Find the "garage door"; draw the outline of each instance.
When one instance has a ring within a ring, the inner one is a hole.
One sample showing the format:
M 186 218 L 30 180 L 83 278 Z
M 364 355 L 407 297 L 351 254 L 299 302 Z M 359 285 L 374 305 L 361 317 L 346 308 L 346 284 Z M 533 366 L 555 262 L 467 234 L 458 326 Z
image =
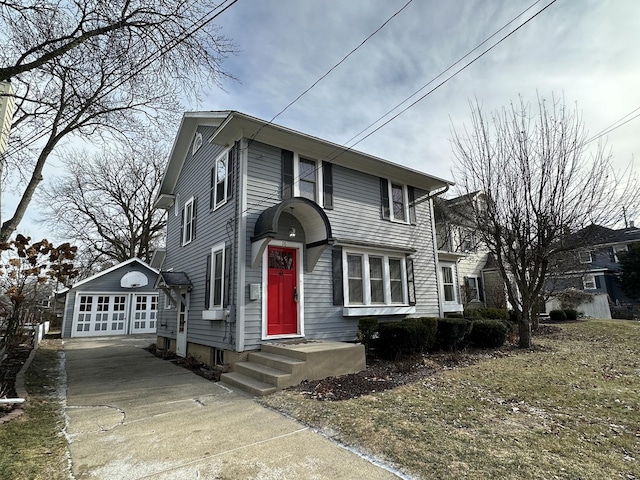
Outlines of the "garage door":
M 133 318 L 133 325 L 131 325 L 131 333 L 154 333 L 156 326 L 157 304 L 157 295 L 89 295 L 81 294 L 77 296 L 76 313 L 72 330 L 72 337 L 122 335 L 129 333 L 129 319 Z M 129 313 L 133 308 L 133 312 Z
M 131 332 L 134 333 L 154 333 L 156 330 L 156 322 L 158 299 L 158 295 L 135 295 L 135 306 L 133 314 L 133 322 Z

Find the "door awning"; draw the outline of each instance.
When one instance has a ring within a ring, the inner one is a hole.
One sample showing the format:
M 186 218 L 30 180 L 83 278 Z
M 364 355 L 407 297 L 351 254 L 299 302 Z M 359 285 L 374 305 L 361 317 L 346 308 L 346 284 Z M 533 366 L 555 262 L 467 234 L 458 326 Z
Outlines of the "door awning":
M 323 209 L 314 202 L 302 197 L 294 197 L 283 201 L 263 211 L 257 220 L 254 229 L 254 235 L 251 239 L 252 243 L 252 263 L 254 267 L 258 265 L 264 251 L 269 243 L 278 237 L 279 231 L 278 226 L 282 212 L 293 215 L 303 228 L 305 241 L 307 261 L 307 267 L 309 271 L 313 270 L 320 256 L 326 247 L 333 242 L 330 222 Z

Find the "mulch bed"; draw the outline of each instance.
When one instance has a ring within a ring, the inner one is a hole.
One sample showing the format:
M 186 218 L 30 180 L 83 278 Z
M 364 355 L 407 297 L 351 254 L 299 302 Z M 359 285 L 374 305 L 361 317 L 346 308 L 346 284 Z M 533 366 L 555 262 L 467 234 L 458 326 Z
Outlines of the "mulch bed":
M 17 398 L 17 393 L 15 387 L 15 382 L 16 376 L 28 358 L 32 347 L 24 344 L 20 344 L 10 348 L 6 353 L 7 355 L 0 365 L 0 398 Z M 0 417 L 9 413 L 15 408 L 21 406 L 18 404 L 11 404 L 9 405 L 0 405 Z

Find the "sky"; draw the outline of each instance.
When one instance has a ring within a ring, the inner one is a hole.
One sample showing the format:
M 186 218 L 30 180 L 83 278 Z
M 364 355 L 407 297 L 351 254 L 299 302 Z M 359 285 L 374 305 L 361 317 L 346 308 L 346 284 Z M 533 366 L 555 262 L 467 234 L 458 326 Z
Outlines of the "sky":
M 470 102 L 478 102 L 488 114 L 519 99 L 535 103 L 537 96 L 563 98 L 568 105 L 576 106 L 591 137 L 640 107 L 640 0 L 558 0 L 508 38 L 393 121 L 359 143 L 353 148 L 442 178 L 453 180 L 452 128 L 460 130 L 470 121 Z M 431 81 L 529 7 L 535 5 L 483 47 L 420 93 L 426 92 L 552 1 L 544 0 L 534 4 L 534 0 L 414 0 L 359 49 L 274 121 L 278 124 L 343 145 L 353 146 L 352 138 Z M 222 89 L 212 85 L 198 105 L 184 106 L 189 110 L 237 110 L 269 121 L 405 5 L 409 0 L 240 0 L 216 20 L 223 34 L 232 39 L 239 51 L 222 66 L 239 80 L 225 80 Z M 621 169 L 640 154 L 640 116 L 603 137 L 612 153 L 615 165 Z M 32 222 L 37 212 L 29 212 L 23 226 L 37 230 Z

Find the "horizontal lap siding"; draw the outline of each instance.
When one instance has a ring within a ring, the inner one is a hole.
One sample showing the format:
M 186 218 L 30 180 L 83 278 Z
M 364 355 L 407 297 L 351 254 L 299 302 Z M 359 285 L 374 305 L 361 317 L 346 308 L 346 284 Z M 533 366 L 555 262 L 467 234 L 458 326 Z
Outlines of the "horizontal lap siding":
M 187 342 L 222 348 L 232 348 L 236 331 L 228 324 L 222 320 L 211 321 L 202 319 L 205 297 L 206 257 L 211 253 L 211 248 L 223 242 L 227 245 L 231 245 L 234 233 L 235 194 L 222 206 L 214 211 L 209 211 L 210 173 L 218 156 L 227 149 L 207 142 L 214 131 L 211 127 L 199 127 L 198 132 L 202 133 L 204 142 L 194 156 L 190 147 L 174 192 L 179 198 L 178 217 L 173 206 L 169 209 L 167 223 L 166 257 L 162 270 L 171 270 L 186 273 L 192 283 L 187 329 Z M 185 246 L 181 246 L 181 208 L 192 196 L 197 198 L 196 231 L 195 239 Z M 158 323 L 158 335 L 172 338 L 176 338 L 177 313 L 175 308 L 164 309 L 164 296 L 160 295 L 160 319 Z M 226 253 L 233 255 L 233 249 Z M 233 171 L 238 172 L 238 164 Z

